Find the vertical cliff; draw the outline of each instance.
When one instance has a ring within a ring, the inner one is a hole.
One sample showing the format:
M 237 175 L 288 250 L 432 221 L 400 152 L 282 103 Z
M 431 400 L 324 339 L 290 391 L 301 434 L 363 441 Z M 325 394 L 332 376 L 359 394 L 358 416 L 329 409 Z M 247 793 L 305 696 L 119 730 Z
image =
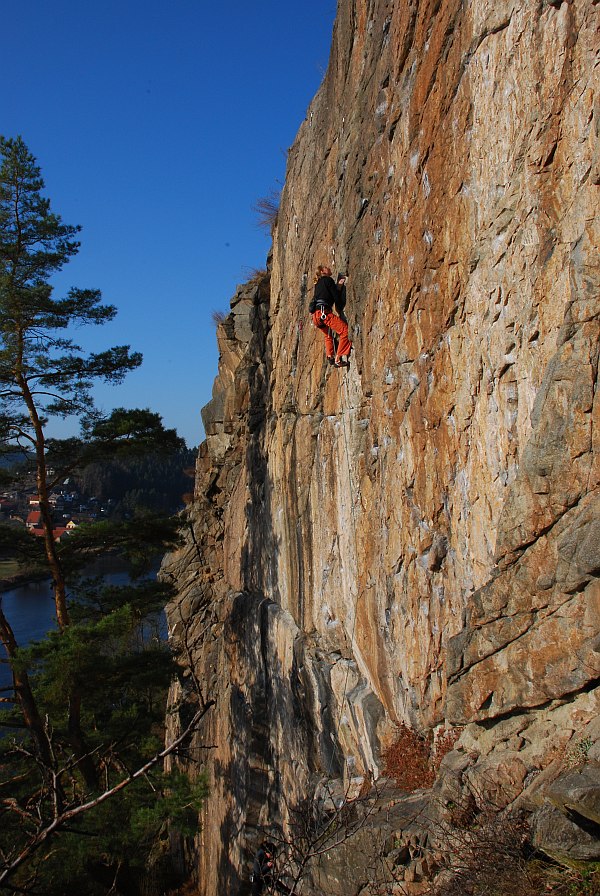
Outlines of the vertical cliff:
M 186 639 L 189 660 L 217 705 L 196 752 L 211 773 L 211 790 L 195 852 L 201 894 L 244 891 L 249 858 L 263 827 L 285 824 L 287 807 L 325 777 L 354 792 L 383 772 L 381 755 L 400 723 L 425 731 L 445 722 L 462 730 L 451 764 L 469 756 L 471 777 L 499 785 L 537 811 L 544 801 L 542 782 L 560 774 L 556 752 L 586 737 L 586 758 L 598 735 L 600 517 L 598 376 L 600 288 L 598 5 L 590 0 L 410 0 L 340 0 L 328 71 L 292 146 L 267 274 L 239 289 L 218 332 L 220 363 L 212 400 L 203 412 L 207 439 L 200 450 L 187 545 L 164 562 L 165 574 L 176 577 L 180 595 L 168 614 L 174 639 Z M 316 264 L 348 272 L 348 315 L 354 350 L 349 371 L 335 371 L 325 364 L 323 342 L 306 314 Z

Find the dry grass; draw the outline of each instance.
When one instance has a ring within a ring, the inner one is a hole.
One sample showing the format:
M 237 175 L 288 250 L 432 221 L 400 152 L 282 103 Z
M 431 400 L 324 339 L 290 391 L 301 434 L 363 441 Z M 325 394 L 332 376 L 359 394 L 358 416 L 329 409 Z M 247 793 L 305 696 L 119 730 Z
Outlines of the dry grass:
M 435 739 L 431 735 L 424 736 L 404 725 L 399 725 L 397 739 L 383 754 L 385 775 L 395 780 L 398 787 L 408 792 L 421 788 L 428 788 L 432 786 L 441 763 L 445 755 L 453 749 L 460 732 L 455 729 L 440 729 Z
M 246 283 L 251 284 L 257 283 L 268 277 L 268 272 L 265 268 L 247 267 L 243 269 L 243 273 Z
M 600 867 L 597 863 L 576 867 L 567 867 L 552 860 L 532 845 L 529 817 L 526 812 L 503 809 L 487 800 L 483 794 L 457 779 L 456 799 L 444 801 L 443 817 L 431 826 L 429 842 L 435 867 L 440 871 L 422 896 L 600 896 Z

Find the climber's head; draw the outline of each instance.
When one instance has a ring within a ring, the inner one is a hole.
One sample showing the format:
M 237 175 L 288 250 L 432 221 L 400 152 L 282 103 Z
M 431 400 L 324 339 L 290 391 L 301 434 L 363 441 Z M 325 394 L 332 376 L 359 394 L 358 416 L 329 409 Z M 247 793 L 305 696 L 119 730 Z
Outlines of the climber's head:
M 315 283 L 319 279 L 324 276 L 331 276 L 332 272 L 330 267 L 326 265 L 319 265 L 317 269 L 315 279 Z

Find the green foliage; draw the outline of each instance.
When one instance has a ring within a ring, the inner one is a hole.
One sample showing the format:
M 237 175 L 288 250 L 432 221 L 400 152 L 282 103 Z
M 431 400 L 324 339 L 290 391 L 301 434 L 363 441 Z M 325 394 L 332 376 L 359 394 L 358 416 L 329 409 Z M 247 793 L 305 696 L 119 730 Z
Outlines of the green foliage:
M 190 487 L 190 470 L 194 468 L 195 452 L 191 450 L 185 449 L 169 455 L 153 452 L 134 457 L 113 458 L 87 465 L 74 477 L 82 494 L 104 501 L 111 499 L 115 502 L 109 514 L 114 518 L 132 517 L 142 512 L 174 512 L 182 507 L 182 496 Z
M 600 896 L 600 863 L 590 863 L 585 867 L 579 870 L 578 875 L 578 879 L 573 883 L 569 896 Z
M 52 721 L 51 740 L 63 802 L 76 805 L 117 784 L 125 775 L 144 764 L 162 748 L 167 689 L 177 672 L 175 660 L 160 634 L 160 612 L 170 592 L 165 584 L 144 580 L 124 586 L 103 586 L 100 580 L 83 579 L 74 586 L 70 603 L 72 623 L 62 632 L 53 630 L 45 639 L 18 650 L 12 664 L 15 671 L 26 670 L 41 714 Z M 13 881 L 27 890 L 35 871 L 36 886 L 31 892 L 76 893 L 81 886 L 88 893 L 107 893 L 105 878 L 111 874 L 122 882 L 116 892 L 137 893 L 139 878 L 166 825 L 187 835 L 195 829 L 199 807 L 206 788 L 203 780 L 194 783 L 177 771 L 166 775 L 155 769 L 106 803 L 92 809 L 38 851 L 34 861 L 17 874 Z M 0 790 L 0 850 L 7 854 L 26 845 L 41 823 L 51 822 L 54 798 L 44 770 L 33 756 L 22 727 L 0 741 L 0 761 L 4 783 Z M 91 760 L 91 771 L 79 763 L 74 753 L 71 706 L 73 698 L 79 701 L 78 724 L 84 739 L 83 755 Z M 22 725 L 17 708 L 0 710 L 0 726 Z
M 165 693 L 176 670 L 171 655 L 164 642 L 152 640 L 147 644 L 142 641 L 139 612 L 130 603 L 124 603 L 92 620 L 74 622 L 62 633 L 53 630 L 43 641 L 20 650 L 16 663 L 24 663 L 33 678 L 38 702 L 53 721 L 54 737 L 68 738 L 69 708 L 64 699 L 65 694 L 81 693 L 81 723 L 87 735 L 88 749 L 110 743 L 128 744 L 134 738 L 133 746 L 136 751 L 141 737 L 147 738 L 156 727 L 160 732 L 165 712 Z M 156 752 L 160 742 L 154 740 L 146 753 Z M 140 585 L 138 599 L 143 601 L 145 588 Z M 125 588 L 125 597 L 131 589 Z
M 15 878 L 14 885 L 45 896 L 105 896 L 113 884 L 115 893 L 134 894 L 140 892 L 147 869 L 170 829 L 188 837 L 198 829 L 198 814 L 207 791 L 204 777 L 192 782 L 178 771 L 169 773 L 153 773 L 143 780 L 138 781 L 106 803 L 99 805 L 74 822 L 55 839 L 51 849 L 37 857 L 32 866 Z M 10 825 L 0 831 L 0 846 L 4 846 L 11 836 L 19 836 L 20 830 Z
M 575 767 L 586 762 L 588 758 L 589 751 L 593 745 L 593 741 L 589 738 L 582 738 L 569 745 L 565 753 L 564 760 L 564 764 L 569 767 Z
M 203 775 L 194 783 L 189 777 L 178 770 L 161 776 L 161 800 L 156 800 L 150 805 L 139 806 L 132 817 L 131 830 L 137 841 L 145 841 L 151 845 L 156 832 L 167 822 L 172 830 L 183 836 L 194 836 L 198 830 L 198 816 L 202 803 L 208 792 L 206 779 Z
M 73 238 L 80 228 L 63 225 L 59 217 L 51 212 L 49 200 L 40 195 L 44 185 L 39 169 L 21 137 L 12 140 L 0 136 L 0 151 L 3 161 L 0 171 L 0 289 L 13 300 L 10 306 L 16 318 L 30 312 L 29 290 L 33 290 L 38 297 L 46 296 L 48 287 L 43 283 L 51 274 L 61 269 L 65 262 L 78 251 L 79 243 Z M 48 305 L 46 310 L 49 315 L 53 306 Z
M 0 556 L 4 558 L 9 557 L 29 566 L 42 564 L 44 560 L 43 548 L 38 539 L 32 537 L 30 533 L 23 527 L 0 522 Z
M 47 415 L 94 417 L 90 388 L 95 379 L 119 383 L 126 373 L 140 366 L 141 354 L 129 352 L 129 346 L 119 346 L 98 354 L 86 355 L 74 341 L 58 334 L 72 326 L 86 324 L 98 325 L 113 319 L 116 313 L 114 306 L 102 305 L 99 290 L 71 288 L 65 298 L 54 300 L 48 278 L 59 270 L 77 253 L 80 243 L 73 238 L 80 228 L 63 224 L 59 216 L 51 212 L 49 200 L 41 195 L 44 185 L 39 168 L 21 138 L 11 139 L 0 138 L 0 149 L 3 159 L 0 169 L 0 331 L 2 338 L 0 353 L 0 387 L 3 406 L 0 427 L 5 440 L 34 445 L 39 436 L 35 423 L 45 421 Z
M 129 503 L 136 519 L 110 520 L 83 526 L 63 544 L 54 541 L 50 492 L 58 482 L 109 461 L 129 469 L 145 464 L 156 474 L 158 461 L 183 452 L 183 441 L 149 409 L 117 409 L 105 416 L 94 407 L 91 390 L 97 380 L 116 384 L 141 363 L 141 355 L 119 345 L 98 353 L 86 353 L 68 335 L 73 326 L 102 324 L 113 319 L 115 307 L 101 304 L 98 290 L 73 289 L 57 300 L 48 279 L 78 251 L 77 228 L 63 224 L 41 192 L 44 186 L 38 167 L 21 138 L 0 140 L 0 453 L 11 460 L 17 448 L 34 469 L 44 538 L 34 538 L 22 528 L 0 525 L 0 557 L 39 567 L 44 564 L 53 585 L 58 626 L 43 641 L 20 647 L 0 602 L 0 639 L 14 678 L 12 692 L 0 707 L 0 772 L 0 886 L 48 896 L 141 893 L 145 867 L 162 840 L 167 824 L 190 832 L 205 788 L 202 781 L 192 784 L 180 774 L 161 772 L 167 690 L 177 671 L 175 659 L 161 636 L 162 611 L 171 593 L 168 586 L 142 577 L 151 562 L 179 543 L 178 522 L 140 511 L 145 480 L 133 480 L 140 492 Z M 126 563 L 131 576 L 130 585 L 107 587 L 101 579 L 84 575 L 92 562 L 106 557 Z M 63 440 L 47 438 L 46 427 L 51 416 L 75 416 L 81 435 Z M 17 478 L 20 471 L 1 466 Z

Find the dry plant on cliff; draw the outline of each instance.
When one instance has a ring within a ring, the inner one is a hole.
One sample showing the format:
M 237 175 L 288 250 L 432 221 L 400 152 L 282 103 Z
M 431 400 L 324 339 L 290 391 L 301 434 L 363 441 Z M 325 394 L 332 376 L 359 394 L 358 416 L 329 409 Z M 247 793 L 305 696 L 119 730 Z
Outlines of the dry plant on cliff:
M 534 848 L 531 842 L 528 818 L 525 813 L 497 807 L 471 787 L 461 791 L 457 782 L 457 799 L 447 801 L 442 814 L 442 820 L 431 829 L 432 855 L 435 867 L 439 869 L 436 877 L 422 896 L 539 896 L 544 893 L 556 896 L 593 896 L 600 893 L 600 875 L 569 868 L 556 863 Z
M 396 840 L 391 848 L 388 836 L 379 830 L 365 848 L 364 833 L 379 811 L 384 792 L 375 790 L 354 800 L 340 799 L 326 789 L 319 797 L 308 798 L 290 809 L 285 834 L 264 830 L 264 836 L 279 845 L 278 878 L 294 896 L 303 892 L 303 881 L 311 876 L 321 859 L 350 844 L 351 855 L 360 858 L 364 876 L 361 893 L 370 896 L 406 896 L 417 888 L 421 896 L 593 896 L 600 896 L 600 872 L 591 866 L 584 869 L 570 869 L 553 862 L 532 847 L 527 815 L 496 807 L 473 788 L 457 784 L 456 800 L 448 799 L 439 807 L 440 819 L 434 823 L 429 815 L 405 819 L 409 833 L 414 822 L 423 829 L 415 848 Z M 280 891 L 273 882 L 264 892 L 274 894 Z M 362 832 L 361 836 L 353 846 L 352 839 Z
M 399 725 L 396 740 L 383 752 L 384 774 L 394 780 L 399 788 L 408 792 L 422 788 L 428 788 L 432 786 L 444 756 L 452 750 L 461 732 L 457 729 L 440 729 L 435 736 L 424 736 L 405 725 Z
M 221 310 L 215 309 L 211 313 L 211 317 L 213 324 L 217 327 L 226 319 L 227 313 Z
M 270 233 L 277 223 L 279 213 L 280 201 L 280 191 L 272 190 L 267 196 L 259 198 L 254 205 L 252 209 L 256 214 L 258 219 L 258 226 Z
M 562 896 L 600 896 L 600 866 L 596 862 L 577 868 L 566 867 L 553 861 L 532 846 L 527 814 L 499 808 L 491 804 L 472 788 L 463 791 L 457 782 L 457 798 L 439 807 L 442 817 L 436 823 L 421 817 L 424 832 L 423 843 L 408 858 L 408 848 L 399 844 L 394 850 L 385 849 L 385 843 L 373 843 L 373 859 L 368 882 L 360 893 L 371 896 L 399 896 L 415 892 L 415 884 L 421 896 Z
M 243 270 L 246 285 L 258 284 L 267 278 L 269 274 L 267 270 L 263 268 L 251 267 L 245 267 Z
M 348 790 L 343 795 L 334 793 L 325 783 L 318 793 L 293 806 L 287 806 L 287 822 L 285 834 L 265 830 L 264 835 L 278 844 L 280 852 L 279 873 L 293 894 L 299 893 L 302 882 L 325 854 L 330 855 L 347 844 L 368 826 L 374 815 L 381 809 L 388 783 L 374 787 L 350 800 Z M 399 789 L 407 792 L 432 786 L 443 758 L 453 747 L 460 733 L 457 729 L 440 729 L 435 737 L 426 738 L 405 726 L 400 726 L 395 743 L 384 754 L 386 766 L 385 775 L 394 781 Z M 404 868 L 387 855 L 380 835 L 374 835 L 374 841 L 369 843 L 368 854 L 361 855 L 365 872 L 365 893 L 398 895 L 404 892 Z M 421 864 L 433 869 L 433 858 L 426 856 Z M 352 848 L 365 850 L 362 843 Z
M 315 865 L 324 855 L 333 852 L 352 839 L 365 827 L 376 810 L 377 790 L 353 799 L 348 799 L 348 791 L 342 796 L 334 794 L 326 782 L 319 789 L 317 793 L 287 808 L 288 820 L 285 833 L 265 828 L 264 837 L 276 844 L 278 851 L 278 879 L 284 882 L 292 896 L 300 893 L 303 880 L 308 876 Z M 275 881 L 263 891 L 270 894 L 279 892 Z

